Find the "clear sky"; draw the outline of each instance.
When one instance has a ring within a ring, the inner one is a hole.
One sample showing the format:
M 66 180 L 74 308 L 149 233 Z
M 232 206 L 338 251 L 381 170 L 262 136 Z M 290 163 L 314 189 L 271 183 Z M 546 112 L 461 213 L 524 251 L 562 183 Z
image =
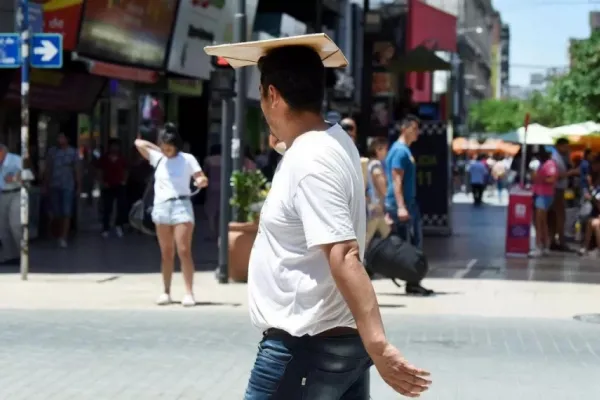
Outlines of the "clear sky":
M 493 0 L 494 7 L 499 11 L 504 22 L 509 24 L 511 32 L 510 53 L 510 84 L 515 85 L 529 85 L 529 74 L 537 72 L 544 73 L 544 69 L 528 67 L 524 66 L 546 66 L 551 67 L 568 65 L 568 46 L 569 38 L 584 38 L 589 36 L 589 11 L 600 10 L 600 0 Z

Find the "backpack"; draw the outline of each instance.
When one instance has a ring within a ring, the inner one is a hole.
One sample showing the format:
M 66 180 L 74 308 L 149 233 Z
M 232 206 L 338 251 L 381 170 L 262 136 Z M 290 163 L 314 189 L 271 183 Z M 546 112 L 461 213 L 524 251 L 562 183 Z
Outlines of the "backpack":
M 395 280 L 401 280 L 410 283 L 420 282 L 425 276 L 429 269 L 428 263 L 426 257 L 423 252 L 408 241 L 403 240 L 397 233 L 392 233 L 384 238 L 377 234 L 372 239 L 365 253 L 365 263 L 368 270 L 371 274 L 379 274 L 392 280 L 396 286 L 400 287 L 400 284 Z

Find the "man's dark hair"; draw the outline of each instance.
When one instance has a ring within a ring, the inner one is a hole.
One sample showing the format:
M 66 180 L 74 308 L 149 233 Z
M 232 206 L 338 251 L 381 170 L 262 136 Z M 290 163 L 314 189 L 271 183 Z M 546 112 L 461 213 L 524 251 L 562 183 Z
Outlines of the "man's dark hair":
M 261 73 L 260 83 L 265 94 L 270 85 L 276 88 L 289 106 L 294 111 L 320 113 L 324 97 L 325 87 L 325 68 L 319 55 L 314 49 L 304 46 L 286 46 L 271 50 L 258 60 L 258 67 Z
M 412 123 L 414 123 L 418 126 L 420 126 L 420 120 L 417 116 L 410 114 L 408 115 L 407 115 L 398 123 L 398 127 L 400 131 L 400 135 L 405 129 L 409 128 Z
M 537 157 L 541 164 L 547 161 L 551 158 L 551 152 L 547 151 L 545 147 L 543 145 L 538 152 L 537 155 Z
M 382 147 L 387 147 L 388 145 L 388 139 L 384 137 L 375 137 L 371 142 L 368 147 L 367 152 L 367 156 L 370 158 L 375 158 L 377 155 L 377 150 Z
M 556 146 L 564 145 L 568 145 L 569 144 L 569 140 L 566 138 L 562 137 L 562 138 L 557 139 L 556 144 Z

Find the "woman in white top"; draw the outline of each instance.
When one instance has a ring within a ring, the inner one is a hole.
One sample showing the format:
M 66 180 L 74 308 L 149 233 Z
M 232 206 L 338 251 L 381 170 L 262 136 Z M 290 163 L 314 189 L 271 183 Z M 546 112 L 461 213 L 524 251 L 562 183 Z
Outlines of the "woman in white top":
M 195 157 L 191 154 L 180 151 L 182 144 L 176 128 L 172 123 L 166 123 L 159 136 L 159 147 L 152 143 L 138 138 L 135 142 L 135 146 L 143 157 L 147 159 L 154 168 L 154 200 L 152 212 L 152 219 L 156 226 L 156 230 L 161 253 L 161 268 L 164 286 L 164 291 L 157 300 L 157 304 L 164 305 L 171 303 L 170 291 L 176 250 L 180 260 L 185 285 L 186 293 L 181 302 L 182 306 L 192 306 L 196 304 L 193 293 L 193 284 L 194 266 L 191 249 L 195 218 L 191 198 L 190 183 L 192 179 L 198 188 L 204 188 L 208 185 L 208 181 Z

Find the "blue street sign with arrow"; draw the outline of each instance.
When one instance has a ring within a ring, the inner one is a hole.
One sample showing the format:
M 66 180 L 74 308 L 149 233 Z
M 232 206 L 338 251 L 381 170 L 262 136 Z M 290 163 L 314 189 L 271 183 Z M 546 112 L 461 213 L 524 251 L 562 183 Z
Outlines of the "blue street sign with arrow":
M 22 61 L 21 56 L 21 51 L 20 38 L 19 34 L 5 33 L 0 33 L 0 68 L 16 68 L 20 67 Z
M 31 48 L 30 63 L 32 67 L 39 68 L 45 68 L 60 69 L 63 64 L 63 47 L 62 34 L 48 33 L 42 33 L 40 34 L 33 34 L 31 42 Z

